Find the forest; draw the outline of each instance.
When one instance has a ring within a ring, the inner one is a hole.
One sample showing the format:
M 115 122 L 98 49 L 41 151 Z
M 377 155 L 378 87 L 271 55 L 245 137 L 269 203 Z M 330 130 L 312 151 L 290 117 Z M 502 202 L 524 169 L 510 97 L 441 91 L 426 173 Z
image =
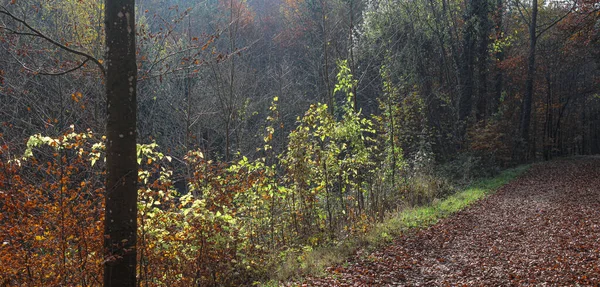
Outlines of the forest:
M 47 0 L 0 0 L 0 286 L 281 286 L 322 269 L 318 257 L 347 248 L 349 254 L 366 245 L 365 239 L 401 211 L 423 206 L 433 206 L 477 182 L 518 166 L 600 154 L 600 1 L 594 0 Z M 550 178 L 567 176 L 566 170 L 573 170 L 572 182 L 581 182 L 575 166 L 553 162 L 566 173 L 546 172 Z M 394 237 L 383 231 L 381 240 L 390 243 Z M 315 286 L 349 285 L 312 281 Z M 598 164 L 583 162 L 591 170 L 598 170 Z M 332 266 L 341 262 L 334 260 L 321 263 Z M 371 282 L 364 286 L 386 286 Z

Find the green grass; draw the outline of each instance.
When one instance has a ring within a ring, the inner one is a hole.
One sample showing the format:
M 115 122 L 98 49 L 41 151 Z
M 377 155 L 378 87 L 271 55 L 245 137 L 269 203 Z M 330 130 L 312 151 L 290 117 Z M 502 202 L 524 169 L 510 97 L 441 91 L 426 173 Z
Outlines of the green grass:
M 490 178 L 480 179 L 464 189 L 442 200 L 436 200 L 425 206 L 408 208 L 391 215 L 387 219 L 373 227 L 368 233 L 356 238 L 350 238 L 336 245 L 313 249 L 309 249 L 288 255 L 286 259 L 273 276 L 273 280 L 263 284 L 262 286 L 278 286 L 276 282 L 303 275 L 323 275 L 326 267 L 341 263 L 355 251 L 360 248 L 371 250 L 391 242 L 394 238 L 410 229 L 423 228 L 433 225 L 441 219 L 465 208 L 495 191 L 502 186 L 508 183 L 529 169 L 529 164 L 504 171 L 497 176 Z
M 496 177 L 479 180 L 465 189 L 450 196 L 443 200 L 437 200 L 429 205 L 405 210 L 390 219 L 389 222 L 384 222 L 383 225 L 391 225 L 390 228 L 397 232 L 407 228 L 426 227 L 436 223 L 441 219 L 451 214 L 464 209 L 473 203 L 491 193 L 512 180 L 527 170 L 530 166 L 522 166 L 517 168 L 506 170 Z
M 423 228 L 435 224 L 441 219 L 451 214 L 464 209 L 478 200 L 493 192 L 502 186 L 508 183 L 529 169 L 529 164 L 504 171 L 495 177 L 482 179 L 475 182 L 466 188 L 450 196 L 443 200 L 436 200 L 428 205 L 406 209 L 394 215 L 382 223 L 377 225 L 367 237 L 372 237 L 367 241 L 377 244 L 380 238 L 384 239 L 390 235 L 398 235 L 404 231 L 411 228 Z

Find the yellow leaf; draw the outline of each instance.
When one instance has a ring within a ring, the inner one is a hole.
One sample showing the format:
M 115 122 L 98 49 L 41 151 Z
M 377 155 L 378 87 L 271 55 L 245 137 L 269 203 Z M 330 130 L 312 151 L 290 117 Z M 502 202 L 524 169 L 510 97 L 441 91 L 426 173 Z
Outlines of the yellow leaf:
M 151 164 L 152 163 L 152 159 L 149 158 L 147 161 L 148 164 Z

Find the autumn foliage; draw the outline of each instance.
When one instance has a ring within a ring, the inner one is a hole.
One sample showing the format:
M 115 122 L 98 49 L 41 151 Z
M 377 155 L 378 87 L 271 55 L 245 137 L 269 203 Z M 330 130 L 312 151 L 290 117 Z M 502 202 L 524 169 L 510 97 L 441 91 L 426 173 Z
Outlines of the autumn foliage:
M 2 246 L 0 250 L 0 282 L 6 286 L 96 286 L 101 284 L 103 213 L 103 187 L 102 170 L 90 166 L 91 143 L 93 139 L 91 133 L 74 134 L 69 133 L 58 139 L 43 138 L 50 147 L 35 152 L 36 156 L 21 160 L 9 160 L 9 150 L 7 146 L 2 147 L 0 206 L 0 238 Z
M 467 185 L 475 173 L 487 175 L 517 163 L 565 156 L 600 153 L 600 33 L 598 0 L 576 0 L 573 5 L 541 0 L 534 42 L 528 37 L 534 1 L 455 1 L 221 0 L 202 2 L 149 0 L 136 2 L 137 72 L 137 114 L 138 156 L 137 277 L 140 286 L 215 286 L 248 285 L 283 272 L 283 264 L 304 265 L 307 253 L 322 247 L 341 246 L 344 240 L 364 233 L 398 209 L 442 199 L 456 190 L 451 179 Z M 8 1 L 0 9 L 0 89 L 3 134 L 0 156 L 0 286 L 101 286 L 104 263 L 115 260 L 102 249 L 106 190 L 105 137 L 94 132 L 105 126 L 104 82 L 90 61 L 95 58 L 99 67 L 107 63 L 101 3 L 88 0 L 67 0 L 39 3 Z M 63 49 L 68 48 L 87 53 L 89 57 L 74 56 Z M 532 103 L 522 105 L 528 90 Z M 529 56 L 530 41 L 538 48 Z M 534 70 L 527 63 L 535 57 Z M 527 148 L 527 156 L 517 150 Z
M 0 277 L 4 286 L 100 286 L 102 282 L 102 264 L 107 259 L 102 251 L 103 217 L 103 143 L 90 132 L 76 133 L 72 130 L 57 138 L 51 138 L 38 135 L 31 137 L 24 158 L 8 160 L 8 147 L 3 147 L 1 203 L 0 207 L 1 239 L 0 257 L 3 263 L 0 268 Z M 198 165 L 197 182 L 189 182 L 194 189 L 205 190 L 203 197 L 179 196 L 173 188 L 168 168 L 169 158 L 156 151 L 156 144 L 137 146 L 140 165 L 138 257 L 139 262 L 138 277 L 143 286 L 179 286 L 224 284 L 233 277 L 229 271 L 241 264 L 235 264 L 236 259 L 242 263 L 253 264 L 240 258 L 240 253 L 255 254 L 253 245 L 239 246 L 250 238 L 242 238 L 234 219 L 233 198 L 237 193 L 247 189 L 248 183 L 241 180 L 236 184 L 237 173 L 221 177 L 225 168 L 202 161 L 201 153 L 189 153 L 190 162 Z M 207 191 L 220 186 L 219 193 Z
M 172 158 L 161 153 L 155 143 L 138 145 L 138 265 L 137 276 L 141 286 L 208 286 L 249 284 L 277 271 L 282 261 L 295 259 L 305 250 L 335 242 L 352 234 L 367 231 L 370 222 L 377 220 L 394 205 L 383 205 L 407 189 L 389 183 L 392 175 L 378 185 L 390 189 L 383 192 L 370 183 L 388 163 L 375 144 L 376 126 L 352 107 L 352 87 L 355 83 L 345 63 L 341 63 L 336 91 L 347 95 L 347 102 L 339 108 L 340 119 L 333 118 L 325 104 L 314 104 L 298 122 L 298 127 L 290 133 L 288 147 L 282 154 L 274 154 L 272 147 L 279 115 L 277 97 L 273 100 L 263 139 L 262 156 L 252 160 L 242 156 L 230 164 L 206 159 L 200 150 L 190 150 L 183 159 L 190 171 L 184 187 L 176 190 L 173 183 Z M 104 139 L 89 131 L 77 133 L 73 127 L 57 138 L 32 135 L 22 156 L 12 155 L 6 146 L 3 150 L 0 216 L 0 257 L 2 261 L 0 276 L 3 284 L 13 286 L 97 286 L 101 284 L 102 263 L 113 258 L 106 257 L 102 249 L 104 201 Z M 400 156 L 396 168 L 404 168 Z M 378 133 L 385 134 L 385 125 Z M 389 150 L 384 143 L 381 150 Z

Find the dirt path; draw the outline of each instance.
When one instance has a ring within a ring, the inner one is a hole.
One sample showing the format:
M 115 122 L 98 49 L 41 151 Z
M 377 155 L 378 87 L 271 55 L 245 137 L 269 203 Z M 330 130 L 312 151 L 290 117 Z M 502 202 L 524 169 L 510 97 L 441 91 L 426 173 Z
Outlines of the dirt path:
M 328 278 L 313 278 L 306 282 L 306 286 L 600 286 L 600 157 L 571 160 L 563 160 L 535 165 L 521 178 L 500 189 L 497 193 L 427 229 L 402 236 L 387 248 L 368 254 L 358 255 L 346 264 L 330 268 Z

